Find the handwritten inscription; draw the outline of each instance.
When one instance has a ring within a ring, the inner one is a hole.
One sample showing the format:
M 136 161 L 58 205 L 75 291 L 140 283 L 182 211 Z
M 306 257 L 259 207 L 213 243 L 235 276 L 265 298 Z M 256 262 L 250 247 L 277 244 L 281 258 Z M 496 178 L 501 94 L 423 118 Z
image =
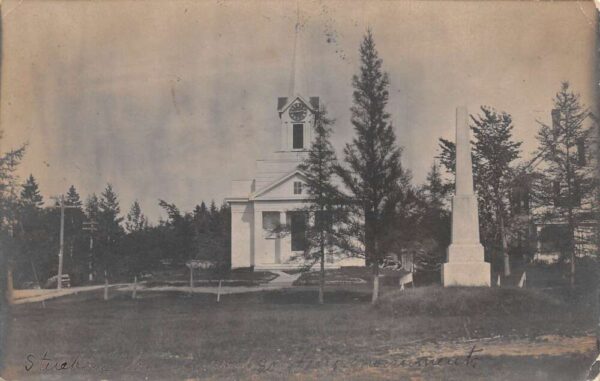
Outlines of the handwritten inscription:
M 452 357 L 421 357 L 409 359 L 390 358 L 386 359 L 370 359 L 358 356 L 351 357 L 344 359 L 314 358 L 307 358 L 306 354 L 294 360 L 284 362 L 276 360 L 263 360 L 247 361 L 239 363 L 231 363 L 225 360 L 215 362 L 203 363 L 201 368 L 216 370 L 244 368 L 250 372 L 263 373 L 278 371 L 295 372 L 312 369 L 329 369 L 334 372 L 344 369 L 369 367 L 382 368 L 393 368 L 397 367 L 410 368 L 419 368 L 449 366 L 464 366 L 474 368 L 478 365 L 480 358 L 475 355 L 482 353 L 483 348 L 477 348 L 474 344 L 464 356 Z M 96 363 L 91 359 L 85 359 L 80 355 L 68 358 L 51 356 L 47 351 L 41 355 L 32 353 L 26 354 L 24 367 L 27 372 L 56 372 L 78 370 L 91 372 L 126 371 L 151 371 L 151 365 L 138 357 L 122 366 L 114 366 L 110 368 L 105 365 Z

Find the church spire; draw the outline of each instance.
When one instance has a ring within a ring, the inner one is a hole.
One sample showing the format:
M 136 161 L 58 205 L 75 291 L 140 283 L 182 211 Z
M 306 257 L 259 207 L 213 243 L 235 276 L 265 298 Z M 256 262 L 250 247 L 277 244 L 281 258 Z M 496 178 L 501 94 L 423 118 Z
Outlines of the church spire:
M 299 95 L 307 96 L 306 82 L 307 80 L 304 68 L 304 58 L 303 39 L 301 35 L 305 25 L 301 24 L 299 2 L 297 2 L 296 23 L 295 25 L 294 40 L 292 62 L 292 66 L 289 93 L 290 100 Z

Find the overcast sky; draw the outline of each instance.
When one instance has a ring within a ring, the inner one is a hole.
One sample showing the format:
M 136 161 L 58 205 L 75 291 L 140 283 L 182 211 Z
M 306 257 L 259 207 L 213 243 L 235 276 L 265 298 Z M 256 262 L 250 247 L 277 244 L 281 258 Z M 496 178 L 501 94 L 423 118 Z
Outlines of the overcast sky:
M 1 119 L 4 136 L 0 143 L 3 151 L 28 141 L 28 152 L 19 172 L 24 177 L 32 172 L 39 181 L 44 197 L 63 192 L 73 183 L 84 197 L 93 192 L 99 193 L 109 181 L 119 194 L 124 214 L 135 197 L 154 222 L 161 213 L 156 201 L 161 197 L 187 211 L 202 200 L 214 199 L 219 203 L 228 195 L 231 179 L 252 178 L 255 160 L 278 148 L 277 96 L 286 96 L 291 72 L 296 2 L 160 1 L 137 2 L 39 1 L 3 1 L 3 46 Z M 351 103 L 351 78 L 358 68 L 358 47 L 367 27 L 372 28 L 379 53 L 391 80 L 389 107 L 399 144 L 404 147 L 403 164 L 413 172 L 415 183 L 422 183 L 437 151 L 437 137 L 453 137 L 455 107 L 467 104 L 471 113 L 486 104 L 513 114 L 515 138 L 524 140 L 524 156 L 528 158 L 535 147 L 536 118 L 549 122 L 552 99 L 563 80 L 569 80 L 587 105 L 592 106 L 596 15 L 593 2 L 340 2 L 302 1 L 300 5 L 309 96 L 320 96 L 337 122 L 333 139 L 338 150 L 353 136 L 348 114 Z

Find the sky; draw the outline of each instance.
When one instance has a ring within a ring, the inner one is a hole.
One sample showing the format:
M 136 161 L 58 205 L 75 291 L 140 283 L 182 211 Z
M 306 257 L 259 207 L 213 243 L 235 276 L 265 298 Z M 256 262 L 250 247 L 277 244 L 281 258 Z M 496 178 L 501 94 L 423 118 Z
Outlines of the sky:
M 308 96 L 319 96 L 336 122 L 332 139 L 338 153 L 353 136 L 349 109 L 352 103 L 351 77 L 359 68 L 358 48 L 367 28 L 371 29 L 391 85 L 388 109 L 399 143 L 403 148 L 402 164 L 412 171 L 414 184 L 422 183 L 437 154 L 438 137 L 453 138 L 455 108 L 465 104 L 473 114 L 484 104 L 513 115 L 515 138 L 523 141 L 523 158 L 529 158 L 536 147 L 537 120 L 549 122 L 553 96 L 567 79 L 586 105 L 594 107 L 594 54 L 596 46 L 596 14 L 593 2 L 487 2 L 307 1 L 152 1 L 2 1 L 3 48 L 0 117 L 3 134 L 0 144 L 2 152 L 27 142 L 27 154 L 18 172 L 23 179 L 31 173 L 38 179 L 44 197 L 61 194 L 73 183 L 83 197 L 102 191 L 108 181 L 118 193 L 124 215 L 136 198 L 152 222 L 163 216 L 157 201 L 163 199 L 189 211 L 202 200 L 220 203 L 228 196 L 231 180 L 251 178 L 256 160 L 279 148 L 279 121 L 276 108 L 278 97 L 287 95 L 292 67 L 294 29 L 298 10 L 302 26 L 302 59 Z

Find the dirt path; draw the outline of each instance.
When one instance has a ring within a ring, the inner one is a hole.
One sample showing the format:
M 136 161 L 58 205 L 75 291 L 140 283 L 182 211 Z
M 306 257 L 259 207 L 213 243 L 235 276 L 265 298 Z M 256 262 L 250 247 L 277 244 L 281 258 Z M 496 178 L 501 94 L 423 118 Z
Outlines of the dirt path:
M 92 286 L 74 287 L 58 289 L 37 289 L 17 290 L 13 290 L 13 300 L 12 304 L 21 304 L 26 303 L 39 302 L 64 296 L 101 289 L 104 288 L 104 285 L 94 285 Z M 110 288 L 125 285 L 123 284 L 110 284 Z
M 222 286 L 220 290 L 216 287 L 196 286 L 192 288 L 185 286 L 169 286 L 147 287 L 142 283 L 137 284 L 137 291 L 142 292 L 148 291 L 155 292 L 168 292 L 170 291 L 181 292 L 202 293 L 215 294 L 219 293 L 223 295 L 265 291 L 281 289 L 291 287 L 294 281 L 299 278 L 301 274 L 296 274 L 292 275 L 276 270 L 270 271 L 278 275 L 277 277 L 267 283 L 254 286 Z M 134 289 L 132 283 L 118 288 L 119 291 L 131 291 Z
M 477 350 L 481 349 L 476 355 L 483 356 L 560 356 L 569 354 L 594 352 L 596 347 L 596 339 L 593 335 L 577 337 L 570 337 L 554 335 L 547 335 L 529 339 L 510 339 L 499 337 L 455 342 L 429 343 L 418 345 L 418 350 L 414 352 L 415 347 L 409 345 L 388 351 L 387 356 L 404 356 L 408 355 L 413 358 L 429 357 L 433 358 L 446 357 L 459 357 L 464 356 L 475 346 Z

